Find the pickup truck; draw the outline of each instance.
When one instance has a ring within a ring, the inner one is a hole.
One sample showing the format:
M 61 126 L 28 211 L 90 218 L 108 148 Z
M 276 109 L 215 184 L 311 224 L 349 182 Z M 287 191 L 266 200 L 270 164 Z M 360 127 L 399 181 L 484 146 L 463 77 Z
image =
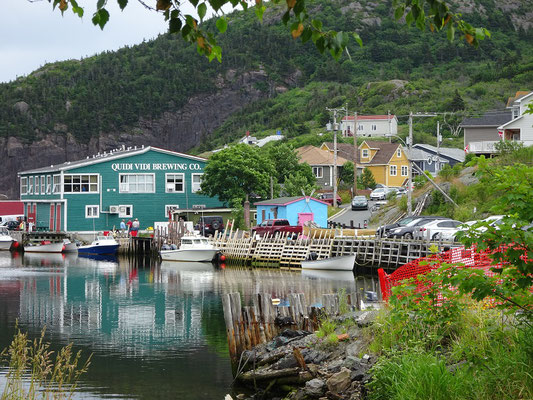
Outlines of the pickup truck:
M 252 235 L 257 234 L 263 236 L 269 233 L 273 235 L 277 233 L 287 233 L 285 232 L 293 233 L 293 236 L 297 236 L 299 234 L 303 232 L 302 226 L 291 226 L 287 219 L 266 219 L 259 225 L 252 228 Z

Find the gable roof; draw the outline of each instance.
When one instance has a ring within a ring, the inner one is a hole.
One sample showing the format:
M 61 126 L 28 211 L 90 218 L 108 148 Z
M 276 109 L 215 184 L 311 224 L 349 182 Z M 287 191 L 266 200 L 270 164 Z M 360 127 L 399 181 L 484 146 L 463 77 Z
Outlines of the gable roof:
M 396 143 L 391 143 L 383 141 L 378 141 L 366 140 L 357 147 L 360 149 L 363 143 L 366 143 L 370 149 L 378 150 L 370 162 L 361 162 L 360 157 L 361 155 L 359 150 L 357 156 L 357 163 L 368 165 L 387 165 L 396 151 L 400 144 Z M 353 152 L 353 145 L 346 143 L 337 143 L 337 149 L 339 154 L 353 162 L 354 161 Z M 324 142 L 323 144 L 332 152 L 333 150 L 333 142 Z
M 19 175 L 33 173 L 46 173 L 64 171 L 85 166 L 109 161 L 146 153 L 149 151 L 154 151 L 175 156 L 177 156 L 203 162 L 208 161 L 204 158 L 198 157 L 182 153 L 172 151 L 150 146 L 145 147 L 143 146 L 139 148 L 125 148 L 107 152 L 89 157 L 88 155 L 85 159 L 74 161 L 68 161 L 64 163 L 41 168 L 23 171 L 18 173 Z
M 466 118 L 461 122 L 460 127 L 497 127 L 511 120 L 512 118 L 512 112 L 509 110 L 495 110 L 493 111 L 487 111 L 483 116 L 479 117 L 470 118 Z
M 392 115 L 358 115 L 357 117 L 358 121 L 361 120 L 387 120 L 391 119 L 391 120 L 396 118 L 396 116 L 391 114 Z M 355 118 L 355 116 L 346 116 L 342 118 L 342 121 L 353 121 Z
M 460 162 L 464 162 L 465 158 L 465 153 L 463 149 L 440 147 L 439 150 L 439 154 L 447 157 L 452 158 Z M 437 153 L 437 147 L 427 144 L 414 144 L 412 148 L 417 148 L 428 151 L 435 154 Z
M 428 152 L 424 149 L 418 148 L 413 147 L 410 152 L 409 151 L 410 156 L 409 158 L 413 161 L 425 161 L 433 157 L 433 154 Z M 449 163 L 449 160 L 446 159 L 439 156 L 438 161 L 442 163 Z
M 263 201 L 254 203 L 255 206 L 260 205 L 270 205 L 285 206 L 292 203 L 302 200 L 304 200 L 309 196 L 294 196 L 290 197 L 282 197 Z M 327 205 L 329 204 L 327 203 L 312 197 L 309 197 L 309 200 L 311 200 Z
M 523 100 L 523 96 L 524 97 L 530 94 L 533 94 L 533 92 L 525 91 L 517 91 L 514 97 L 509 97 L 507 103 L 506 107 L 509 108 L 511 108 L 512 107 L 514 102 L 518 100 Z
M 311 145 L 307 145 L 296 149 L 297 154 L 300 158 L 299 162 L 301 163 L 306 162 L 310 165 L 334 165 L 334 155 L 330 152 L 326 150 L 321 149 Z M 337 165 L 340 166 L 344 165 L 348 160 L 337 154 Z

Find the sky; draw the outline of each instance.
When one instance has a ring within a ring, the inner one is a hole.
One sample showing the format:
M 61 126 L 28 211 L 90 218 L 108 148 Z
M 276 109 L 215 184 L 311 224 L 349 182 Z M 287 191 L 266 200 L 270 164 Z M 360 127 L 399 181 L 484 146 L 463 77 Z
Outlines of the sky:
M 7 82 L 28 74 L 49 62 L 71 59 L 78 59 L 96 54 L 106 50 L 116 50 L 124 46 L 141 43 L 144 39 L 149 40 L 166 31 L 167 27 L 163 17 L 154 11 L 147 10 L 137 1 L 131 0 L 123 12 L 119 9 L 116 0 L 108 0 L 108 9 L 110 13 L 110 19 L 103 31 L 92 24 L 91 19 L 96 7 L 96 0 L 78 0 L 78 4 L 85 7 L 85 13 L 82 20 L 69 9 L 62 16 L 59 10 L 53 10 L 51 4 L 46 0 L 39 0 L 32 2 L 25 0 L 2 0 L 2 21 L 0 25 L 0 82 Z M 148 0 L 148 4 L 156 3 Z

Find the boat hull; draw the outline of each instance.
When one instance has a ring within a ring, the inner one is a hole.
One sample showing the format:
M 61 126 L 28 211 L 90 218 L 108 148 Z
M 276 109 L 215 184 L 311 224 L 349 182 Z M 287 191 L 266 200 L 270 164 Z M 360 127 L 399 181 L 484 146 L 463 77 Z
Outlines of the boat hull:
M 9 251 L 11 247 L 14 240 L 0 240 L 0 251 Z
M 101 255 L 114 255 L 118 252 L 119 244 L 113 244 L 111 245 L 92 245 L 82 246 L 78 247 L 78 253 L 84 254 Z
M 175 250 L 160 250 L 161 257 L 163 261 L 170 261 L 193 262 L 208 262 L 212 261 L 218 249 L 179 249 Z
M 349 255 L 329 258 L 320 260 L 310 261 L 305 260 L 301 262 L 302 269 L 315 270 L 321 270 L 344 271 L 352 271 L 354 267 L 356 254 L 351 254 L 353 255 Z
M 25 246 L 24 251 L 28 253 L 60 253 L 64 251 L 64 244 L 61 242 L 57 243 L 53 243 L 41 245 L 29 246 Z

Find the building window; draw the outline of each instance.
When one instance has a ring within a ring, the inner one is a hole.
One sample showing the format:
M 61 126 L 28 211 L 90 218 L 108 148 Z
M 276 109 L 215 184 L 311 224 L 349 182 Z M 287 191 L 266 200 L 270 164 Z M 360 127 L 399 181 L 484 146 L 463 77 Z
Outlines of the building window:
M 64 175 L 63 192 L 66 193 L 98 193 L 98 175 Z
M 170 218 L 172 217 L 171 212 L 177 211 L 179 209 L 179 205 L 165 205 L 165 216 L 166 218 Z
M 131 205 L 119 205 L 119 217 L 122 218 L 129 218 L 133 217 L 133 206 Z
M 166 174 L 166 192 L 169 193 L 183 193 L 184 191 L 184 174 Z
M 395 165 L 391 165 L 390 168 L 390 176 L 396 176 L 397 174 L 397 166 Z
M 56 194 L 60 193 L 60 182 L 61 176 L 59 175 L 54 175 L 53 178 L 53 193 Z
M 33 194 L 33 186 L 34 188 L 33 183 L 34 181 L 33 176 L 31 176 L 27 179 L 29 179 L 28 189 L 27 194 Z
M 401 176 L 408 176 L 408 166 L 401 166 Z
M 397 150 L 397 156 L 398 158 L 401 157 L 402 151 L 401 153 L 401 149 L 400 146 Z
M 316 179 L 317 178 L 322 178 L 323 176 L 323 167 L 312 167 L 313 173 Z
M 49 174 L 47 177 L 46 175 L 46 194 L 51 194 L 52 190 L 51 177 Z
M 369 150 L 367 149 L 362 149 L 362 153 L 361 151 L 362 156 L 360 157 L 364 158 L 368 158 L 369 156 Z
M 120 184 L 119 187 L 119 192 L 124 193 L 155 193 L 154 174 L 120 174 L 119 179 Z
M 363 130 L 363 125 L 361 124 L 358 125 L 358 130 L 361 131 Z
M 99 218 L 99 206 L 97 205 L 86 205 L 85 208 L 85 218 Z
M 371 126 L 372 131 L 376 131 L 377 129 L 377 128 L 376 124 L 372 124 L 372 128 Z
M 201 173 L 197 173 L 199 174 L 192 174 L 191 177 L 191 192 L 194 193 L 195 193 L 201 190 L 201 185 L 203 174 Z
M 34 178 L 34 194 L 38 195 L 39 193 L 39 186 L 40 188 L 39 182 L 39 178 L 40 177 L 36 176 Z
M 23 195 L 27 194 L 28 190 L 28 178 L 26 177 L 21 177 L 21 182 L 20 180 L 21 187 L 20 191 L 21 193 L 19 194 Z
M 41 194 L 46 194 L 46 192 L 45 185 L 46 187 L 45 180 L 45 176 L 41 176 L 40 180 L 41 184 L 41 189 L 40 187 Z

